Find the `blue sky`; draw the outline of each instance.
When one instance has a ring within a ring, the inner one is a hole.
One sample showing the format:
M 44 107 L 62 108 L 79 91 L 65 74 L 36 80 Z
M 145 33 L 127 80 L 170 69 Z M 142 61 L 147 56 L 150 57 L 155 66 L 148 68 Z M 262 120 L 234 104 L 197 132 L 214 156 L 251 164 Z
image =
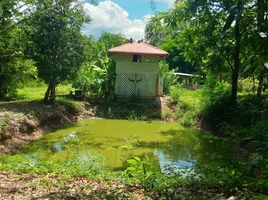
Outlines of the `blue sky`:
M 133 20 L 134 19 L 139 19 L 144 18 L 142 17 L 149 14 L 153 14 L 153 10 L 151 5 L 150 0 L 111 0 L 120 6 L 129 13 L 129 18 Z M 169 8 L 168 1 L 156 1 L 155 4 L 157 10 L 160 11 L 167 11 Z
M 117 34 L 119 33 L 123 35 L 128 38 L 132 38 L 136 40 L 142 39 L 144 36 L 144 30 L 147 22 L 150 16 L 154 14 L 150 0 L 100 0 L 96 6 L 86 2 L 87 0 L 83 2 L 85 11 L 91 18 L 91 22 L 85 25 L 83 29 L 83 33 L 87 35 L 93 35 L 97 39 L 104 32 L 109 32 Z M 154 0 L 155 4 L 156 11 L 166 11 L 172 7 L 173 0 Z

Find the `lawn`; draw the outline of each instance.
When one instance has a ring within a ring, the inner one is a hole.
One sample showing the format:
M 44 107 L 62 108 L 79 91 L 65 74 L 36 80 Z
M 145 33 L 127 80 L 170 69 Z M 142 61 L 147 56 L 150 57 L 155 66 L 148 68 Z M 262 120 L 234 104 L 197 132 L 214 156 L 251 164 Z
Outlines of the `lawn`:
M 47 89 L 47 85 L 41 83 L 39 84 L 30 84 L 26 85 L 18 90 L 18 99 L 29 100 L 40 100 L 44 98 L 45 93 Z M 56 95 L 59 96 L 63 95 L 67 95 L 71 92 L 69 91 L 74 91 L 74 88 L 70 85 L 72 84 L 68 84 L 66 85 L 58 85 L 56 88 Z

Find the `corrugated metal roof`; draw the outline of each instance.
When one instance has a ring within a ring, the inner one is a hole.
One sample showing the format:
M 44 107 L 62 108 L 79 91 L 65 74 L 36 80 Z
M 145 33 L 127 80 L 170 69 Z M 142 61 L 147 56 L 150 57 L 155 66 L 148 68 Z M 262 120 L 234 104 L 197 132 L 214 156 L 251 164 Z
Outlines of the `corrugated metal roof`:
M 193 74 L 181 73 L 173 73 L 178 76 L 192 77 L 193 77 Z
M 111 54 L 132 54 L 149 55 L 154 55 L 163 56 L 167 56 L 170 54 L 156 47 L 143 42 L 138 43 L 136 42 L 132 42 L 134 43 L 130 43 L 126 44 L 113 48 L 108 51 Z

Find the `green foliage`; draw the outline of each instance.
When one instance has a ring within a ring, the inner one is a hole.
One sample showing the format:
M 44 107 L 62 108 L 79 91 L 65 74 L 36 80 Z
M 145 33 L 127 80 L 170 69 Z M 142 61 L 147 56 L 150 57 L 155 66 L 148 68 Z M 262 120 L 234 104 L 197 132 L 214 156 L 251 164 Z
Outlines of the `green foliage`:
M 203 92 L 203 104 L 205 104 L 209 105 L 219 101 L 219 99 L 223 99 L 223 98 L 227 99 L 231 99 L 227 96 L 230 96 L 231 87 L 229 83 L 222 81 L 223 82 L 218 81 L 216 76 L 212 73 L 209 73 L 206 78 L 206 83 Z
M 173 169 L 167 166 L 165 170 L 169 170 L 169 175 L 165 175 L 161 173 L 147 162 L 136 157 L 128 160 L 129 166 L 126 171 L 129 178 L 136 183 L 140 184 L 146 189 L 150 191 L 154 191 L 163 196 L 172 198 L 172 194 L 181 186 L 194 188 L 195 186 L 203 188 L 204 192 L 208 188 L 215 188 L 220 193 L 222 192 L 227 193 L 236 194 L 242 198 L 248 196 L 249 199 L 252 195 L 252 191 L 264 192 L 268 185 L 267 177 L 268 175 L 267 162 L 268 160 L 259 154 L 253 154 L 247 161 L 243 160 L 233 160 L 227 157 L 223 159 L 216 151 L 211 157 L 212 159 L 209 164 L 201 162 L 196 165 L 193 170 L 184 171 L 181 169 L 177 172 Z M 213 136 L 209 136 L 208 140 L 214 140 Z M 218 164 L 222 162 L 222 166 Z
M 176 1 L 174 8 L 169 11 L 164 13 L 160 13 L 149 21 L 147 34 L 149 39 L 161 41 L 164 49 L 170 51 L 171 55 L 167 60 L 171 67 L 176 66 L 191 71 L 191 66 L 186 67 L 188 61 L 194 66 L 200 66 L 198 71 L 205 75 L 210 70 L 222 80 L 231 84 L 231 91 L 230 95 L 233 103 L 237 101 L 237 92 L 238 80 L 240 76 L 247 77 L 251 77 L 255 72 L 255 76 L 261 81 L 261 69 L 265 59 L 267 59 L 267 49 L 263 46 L 268 43 L 266 39 L 261 39 L 255 25 L 262 27 L 258 21 L 267 21 L 263 16 L 264 10 L 267 10 L 268 5 L 261 0 L 257 1 L 231 1 L 220 0 L 212 2 L 202 1 L 195 2 L 188 0 L 184 1 Z M 179 64 L 180 59 L 187 62 L 183 64 Z M 256 15 L 261 16 L 259 19 L 256 19 Z M 265 32 L 268 30 L 261 29 Z M 163 37 L 155 37 L 160 35 Z M 174 60 L 177 64 L 173 64 Z
M 74 82 L 74 87 L 79 89 L 84 92 L 83 93 L 84 96 L 91 96 L 104 97 L 108 98 L 109 94 L 109 92 L 112 92 L 110 87 L 113 87 L 114 83 L 114 74 L 115 72 L 113 67 L 114 63 L 112 63 L 108 57 L 101 57 L 89 64 L 85 64 L 78 73 L 76 80 Z
M 201 104 L 200 99 L 201 101 L 201 95 L 203 94 L 203 90 L 199 89 L 200 90 L 188 90 L 177 84 L 177 85 L 171 87 L 170 91 L 170 95 L 168 101 L 169 106 L 174 109 L 175 112 L 173 118 L 174 118 L 180 122 L 183 126 L 190 127 L 196 124 L 198 119 L 197 117 L 202 107 Z
M 98 40 L 98 45 L 99 45 L 101 50 L 106 52 L 107 54 L 107 50 L 108 50 L 114 47 L 119 46 L 123 44 L 127 43 L 127 40 L 123 35 L 119 34 L 114 34 L 106 32 L 104 32 L 100 37 Z
M 115 81 L 115 64 L 108 56 L 108 50 L 113 47 L 121 45 L 126 43 L 126 38 L 119 34 L 103 33 L 97 42 L 90 38 L 86 39 L 87 43 L 86 44 L 86 59 L 73 82 L 74 87 L 82 91 L 84 96 L 88 97 L 91 96 L 104 97 L 107 99 L 113 99 L 114 94 L 113 93 Z
M 104 80 L 104 78 L 103 78 L 105 71 L 100 68 L 94 64 L 84 64 L 80 69 L 77 74 L 77 76 L 75 80 L 73 82 L 73 87 L 83 91 L 83 96 L 87 97 L 90 96 L 100 96 L 100 95 L 102 92 L 102 87 Z
M 179 100 L 180 102 L 181 90 L 179 85 L 175 85 L 175 86 L 170 87 L 170 90 L 168 102 L 170 104 L 178 104 Z
M 190 184 L 197 184 L 202 185 L 206 187 L 217 187 L 226 192 L 237 193 L 240 195 L 251 197 L 253 191 L 258 192 L 256 191 L 263 192 L 267 189 L 268 184 L 267 177 L 267 168 L 266 164 L 268 160 L 258 154 L 252 154 L 248 160 L 240 160 L 238 161 L 225 159 L 224 165 L 220 167 L 216 167 L 211 164 L 209 165 L 202 163 L 202 165 L 198 165 L 195 170 L 198 175 L 195 177 L 191 177 L 189 182 L 193 182 Z M 218 155 L 215 155 L 215 160 L 223 158 L 217 158 Z
M 268 141 L 267 134 L 267 125 L 268 123 L 267 118 L 268 114 L 267 109 L 267 99 L 263 99 L 260 103 L 254 96 L 248 95 L 250 96 L 244 96 L 239 102 L 237 106 L 231 106 L 229 99 L 224 96 L 221 98 L 217 98 L 213 103 L 206 105 L 203 109 L 201 114 L 202 124 L 207 128 L 215 133 L 221 134 L 225 134 L 227 136 L 236 138 L 240 141 L 241 139 L 241 145 L 244 144 L 249 148 L 251 148 L 255 151 L 262 151 L 268 149 L 267 142 Z
M 71 99 L 63 98 L 58 98 L 57 103 L 57 104 L 64 105 L 69 112 L 74 115 L 79 115 L 79 113 L 81 113 L 84 108 L 83 102 L 75 101 Z
M 126 170 L 129 179 L 133 182 L 143 186 L 146 190 L 151 191 L 155 191 L 163 194 L 168 193 L 166 190 L 169 188 L 169 192 L 172 191 L 175 189 L 174 186 L 175 184 L 177 186 L 179 183 L 179 178 L 177 177 L 173 177 L 174 179 L 171 178 L 166 176 L 160 172 L 159 173 L 159 169 L 155 169 L 150 163 L 145 161 L 138 157 L 134 157 L 134 158 L 127 160 L 129 166 Z
M 75 74 L 84 60 L 84 41 L 80 31 L 83 24 L 86 20 L 82 8 L 79 4 L 75 4 L 75 1 L 71 0 L 63 0 L 55 2 L 48 0 L 46 1 L 36 3 L 36 12 L 42 12 L 40 15 L 34 15 L 31 19 L 27 33 L 30 42 L 27 49 L 27 52 L 36 63 L 39 77 L 49 86 L 44 99 L 47 102 L 53 102 L 55 99 L 55 87 L 56 85 L 72 78 Z
M 172 37 L 173 36 L 169 36 L 165 37 L 159 46 L 162 49 L 168 52 L 169 52 L 169 56 L 164 60 L 169 64 L 170 68 L 175 70 L 178 72 L 193 74 L 193 73 L 197 72 L 197 71 L 199 67 L 190 63 L 191 62 L 186 61 L 184 57 L 183 56 L 183 48 L 180 43 L 180 42 L 177 37 L 178 36 Z
M 170 87 L 174 85 L 175 85 L 177 78 L 175 74 L 174 75 L 175 71 L 173 70 L 171 70 L 169 69 L 169 65 L 165 62 L 160 62 L 159 66 L 160 74 L 160 75 L 164 80 L 163 90 L 165 94 L 169 94 L 170 90 Z
M 101 167 L 100 163 L 102 159 L 101 157 L 90 157 L 87 161 L 80 159 L 77 155 L 73 154 L 68 161 L 53 162 L 48 160 L 46 161 L 40 161 L 37 154 L 30 157 L 26 157 L 21 155 L 17 155 L 11 156 L 5 155 L 0 157 L 0 170 L 14 170 L 17 172 L 37 173 L 44 174 L 52 173 L 64 175 L 79 176 L 84 176 L 97 178 L 98 177 L 105 177 L 106 171 Z
M 149 21 L 146 26 L 145 31 L 145 39 L 150 43 L 157 46 L 166 51 L 169 52 L 169 56 L 165 59 L 166 63 L 168 64 L 170 69 L 173 69 L 179 72 L 190 73 L 192 73 L 196 71 L 195 67 L 189 62 L 187 62 L 183 56 L 183 48 L 181 47 L 177 37 L 178 34 L 176 30 L 170 28 L 166 22 L 165 24 L 163 18 L 165 18 L 166 13 L 157 13 L 149 19 Z
M 0 100 L 13 100 L 16 96 L 16 89 L 20 83 L 28 79 L 36 76 L 36 69 L 32 61 L 26 58 L 22 53 L 24 49 L 25 42 L 25 38 L 23 36 L 21 27 L 15 26 L 23 17 L 22 15 L 27 13 L 27 11 L 23 12 L 18 9 L 18 0 L 8 0 L 6 1 L 1 1 L 0 4 Z
M 145 39 L 151 44 L 155 45 L 159 45 L 166 36 L 169 35 L 169 34 L 171 30 L 164 26 L 162 19 L 163 17 L 161 13 L 160 13 L 152 16 L 149 21 L 146 25 L 145 32 Z

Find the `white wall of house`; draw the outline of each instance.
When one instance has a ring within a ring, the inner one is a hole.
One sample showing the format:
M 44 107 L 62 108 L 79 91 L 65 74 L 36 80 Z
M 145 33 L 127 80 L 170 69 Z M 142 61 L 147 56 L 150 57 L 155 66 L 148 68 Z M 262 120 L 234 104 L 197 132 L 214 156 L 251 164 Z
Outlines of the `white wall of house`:
M 136 72 L 153 73 L 158 73 L 159 71 L 158 63 L 147 63 L 129 62 L 116 62 L 116 73 L 125 72 Z
M 124 55 L 121 54 L 117 55 L 112 56 L 116 63 L 116 81 L 115 92 L 118 97 L 134 97 L 149 98 L 153 98 L 157 96 L 161 96 L 163 91 L 161 81 L 159 75 L 159 68 L 158 63 L 161 58 L 157 56 L 141 56 L 141 62 L 133 62 L 133 55 Z

